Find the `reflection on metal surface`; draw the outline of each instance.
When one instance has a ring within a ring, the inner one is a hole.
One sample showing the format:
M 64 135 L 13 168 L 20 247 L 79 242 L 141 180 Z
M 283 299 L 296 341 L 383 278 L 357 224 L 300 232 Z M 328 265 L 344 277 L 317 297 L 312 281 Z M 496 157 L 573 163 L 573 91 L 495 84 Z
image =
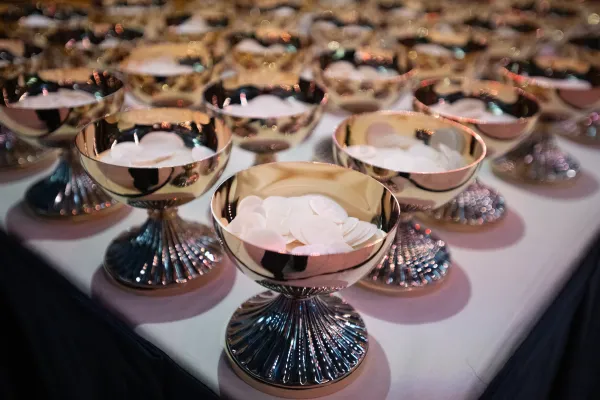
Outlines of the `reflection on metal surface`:
M 256 166 L 238 173 L 221 184 L 214 194 L 211 204 L 215 228 L 227 253 L 242 272 L 261 285 L 281 294 L 265 293 L 248 300 L 235 313 L 229 323 L 226 338 L 226 350 L 234 365 L 253 379 L 274 387 L 308 392 L 342 380 L 355 371 L 364 358 L 367 350 L 367 333 L 361 318 L 351 307 L 339 299 L 328 295 L 355 283 L 372 269 L 386 253 L 394 239 L 399 218 L 399 206 L 392 193 L 374 179 L 355 171 L 328 164 L 297 162 L 293 163 L 273 163 Z M 350 216 L 374 223 L 388 234 L 380 241 L 348 253 L 327 255 L 299 256 L 268 251 L 246 242 L 229 232 L 225 227 L 235 216 L 237 204 L 246 196 L 297 196 L 307 194 L 322 194 L 330 197 L 345 208 Z M 310 338 L 318 338 L 309 345 Z
M 440 207 L 454 198 L 473 182 L 486 153 L 486 147 L 482 139 L 470 129 L 450 120 L 418 113 L 406 112 L 377 112 L 352 116 L 340 124 L 334 134 L 334 155 L 337 163 L 345 167 L 351 168 L 373 177 L 386 185 L 397 198 L 404 212 L 425 211 Z M 430 230 L 420 226 L 415 229 L 416 224 L 405 214 L 405 219 L 399 228 L 393 248 L 375 269 L 376 282 L 373 286 L 388 292 L 402 292 L 431 285 L 440 281 L 446 273 L 450 265 L 450 258 L 445 244 L 432 236 Z M 438 143 L 443 143 L 462 154 L 467 166 L 460 169 L 437 173 L 415 173 L 407 171 L 393 171 L 371 165 L 351 156 L 344 150 L 349 146 L 369 143 L 369 133 L 382 131 L 419 139 L 423 130 L 432 133 L 428 138 L 429 145 L 434 146 Z M 364 282 L 370 283 L 371 278 L 365 278 Z
M 404 51 L 393 51 L 368 47 L 353 49 L 341 49 L 329 51 L 319 55 L 313 63 L 313 70 L 317 81 L 325 87 L 332 102 L 339 107 L 351 112 L 374 111 L 387 108 L 398 99 L 405 89 L 411 89 L 412 79 L 417 72 Z M 349 62 L 355 67 L 368 66 L 376 69 L 382 67 L 395 72 L 398 76 L 388 77 L 379 77 L 375 79 L 352 79 L 345 77 L 331 77 L 327 75 L 326 70 L 331 64 L 342 61 Z
M 160 108 L 147 110 L 133 110 L 110 115 L 88 126 L 76 137 L 76 145 L 81 155 L 81 161 L 89 175 L 114 199 L 132 206 L 149 210 L 149 219 L 142 226 L 120 236 L 110 244 L 105 257 L 105 269 L 117 282 L 136 289 L 166 289 L 185 284 L 210 272 L 221 259 L 221 250 L 210 228 L 183 220 L 177 216 L 176 207 L 188 203 L 203 194 L 213 186 L 221 175 L 227 164 L 231 150 L 231 133 L 221 120 L 212 118 L 203 113 L 184 109 Z M 214 155 L 190 164 L 170 167 L 127 167 L 101 162 L 100 154 L 110 149 L 115 142 L 134 141 L 153 131 L 169 131 L 180 136 L 187 147 L 205 146 L 215 151 Z
M 167 43 L 139 46 L 134 49 L 125 60 L 121 62 L 119 68 L 124 75 L 126 84 L 133 95 L 143 103 L 156 107 L 198 107 L 202 101 L 202 93 L 212 77 L 215 64 L 210 51 L 200 43 L 190 42 L 188 43 Z M 177 63 L 190 66 L 193 71 L 177 74 L 153 75 L 134 72 L 132 65 L 151 61 L 160 58 L 171 58 Z
M 38 215 L 46 217 L 67 218 L 82 217 L 99 214 L 110 209 L 115 204 L 88 177 L 72 154 L 73 138 L 85 125 L 105 115 L 118 110 L 123 102 L 124 92 L 122 82 L 109 72 L 85 68 L 43 70 L 33 74 L 22 72 L 15 75 L 2 70 L 3 74 L 0 78 L 0 88 L 3 93 L 3 99 L 0 103 L 0 123 L 24 140 L 36 146 L 62 149 L 61 161 L 55 171 L 48 177 L 32 186 L 26 194 L 27 205 Z M 92 93 L 96 98 L 95 102 L 79 106 L 39 109 L 15 108 L 14 104 L 25 94 L 36 95 L 45 91 L 53 92 L 61 89 L 75 89 Z
M 542 109 L 542 117 L 534 135 L 494 164 L 494 171 L 508 178 L 535 183 L 555 183 L 571 181 L 580 174 L 579 162 L 559 148 L 552 134 L 562 133 L 569 137 L 587 141 L 589 130 L 575 128 L 577 119 L 583 120 L 600 107 L 600 66 L 591 62 L 585 51 L 576 46 L 568 45 L 557 50 L 556 60 L 550 65 L 535 57 L 524 60 L 510 60 L 500 69 L 504 79 L 537 97 Z M 554 87 L 551 83 L 537 79 L 541 77 L 562 79 L 574 76 L 589 83 L 590 89 Z M 566 120 L 575 129 L 563 129 Z
M 442 101 L 450 103 L 464 99 L 477 99 L 485 103 L 486 110 L 490 110 L 496 114 L 506 114 L 515 118 L 513 122 L 490 122 L 457 116 L 447 117 L 472 129 L 485 140 L 488 155 L 495 157 L 501 156 L 517 146 L 531 134 L 540 114 L 540 107 L 534 97 L 520 89 L 492 81 L 484 81 L 453 78 L 447 78 L 437 81 L 423 81 L 414 94 L 414 109 L 433 115 L 438 115 L 431 107 Z M 441 208 L 428 212 L 428 218 L 460 227 L 480 227 L 503 219 L 506 209 L 504 198 L 492 189 L 476 181 L 454 199 Z
M 308 138 L 321 118 L 327 101 L 327 96 L 322 88 L 313 81 L 303 79 L 293 74 L 278 74 L 270 77 L 266 82 L 247 81 L 245 77 L 236 75 L 214 83 L 207 88 L 203 95 L 206 107 L 209 113 L 221 117 L 232 131 L 234 143 L 244 149 L 257 154 L 256 164 L 266 161 L 270 162 L 274 161 L 274 153 L 289 149 L 299 144 Z M 239 105 L 256 97 L 265 94 L 275 96 L 283 100 L 293 99 L 306 105 L 306 111 L 293 115 L 263 118 L 257 117 L 240 117 L 227 114 L 224 108 L 231 104 Z

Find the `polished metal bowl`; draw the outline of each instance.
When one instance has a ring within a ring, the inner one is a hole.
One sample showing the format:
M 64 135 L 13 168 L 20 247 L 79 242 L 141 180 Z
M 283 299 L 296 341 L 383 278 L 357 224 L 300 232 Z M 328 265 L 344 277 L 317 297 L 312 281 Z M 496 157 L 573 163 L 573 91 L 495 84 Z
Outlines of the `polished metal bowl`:
M 30 73 L 39 69 L 43 60 L 43 49 L 40 47 L 21 39 L 11 38 L 0 32 L 0 75 L 5 77 L 16 76 L 25 72 Z M 5 126 L 0 124 L 0 170 L 16 168 L 29 167 L 54 154 L 54 151 L 31 145 L 31 144 L 17 138 L 13 132 Z
M 333 150 L 336 163 L 342 166 L 354 169 L 372 177 L 383 183 L 396 197 L 402 208 L 404 217 L 399 226 L 395 242 L 387 256 L 360 282 L 369 287 L 389 293 L 401 293 L 412 290 L 425 288 L 442 281 L 451 267 L 449 250 L 444 242 L 432 234 L 431 230 L 414 221 L 411 214 L 417 211 L 435 210 L 453 199 L 474 181 L 486 153 L 486 147 L 483 139 L 472 130 L 448 119 L 410 112 L 382 111 L 351 116 L 342 122 L 336 129 L 333 135 Z M 376 166 L 355 157 L 345 150 L 348 146 L 369 144 L 371 135 L 382 131 L 416 139 L 434 148 L 443 143 L 463 156 L 465 166 L 455 170 L 433 173 L 418 173 L 410 171 L 396 171 Z
M 251 298 L 240 306 L 229 322 L 226 334 L 226 352 L 237 373 L 249 383 L 264 391 L 280 390 L 279 395 L 288 396 L 301 393 L 303 398 L 318 396 L 320 390 L 329 390 L 356 370 L 364 359 L 368 348 L 368 336 L 364 322 L 354 308 L 336 296 L 329 295 L 353 284 L 370 271 L 387 252 L 394 239 L 400 213 L 399 206 L 392 193 L 373 178 L 335 165 L 305 162 L 262 164 L 237 173 L 222 183 L 214 193 L 211 204 L 214 225 L 226 252 L 244 274 L 272 292 L 265 292 Z M 375 224 L 387 234 L 383 238 L 371 244 L 347 253 L 303 256 L 275 252 L 258 247 L 229 232 L 226 227 L 236 215 L 236 207 L 245 196 L 299 196 L 308 194 L 321 194 L 329 197 L 344 207 L 349 215 Z M 316 337 L 327 337 L 329 340 L 312 340 Z M 298 343 L 312 343 L 312 346 L 298 346 Z M 284 330 L 291 334 L 280 334 Z
M 177 214 L 177 207 L 195 199 L 207 191 L 217 182 L 228 162 L 231 149 L 231 132 L 224 123 L 201 112 L 174 108 L 157 108 L 146 110 L 133 110 L 109 115 L 87 126 L 77 137 L 75 142 L 83 166 L 96 183 L 114 199 L 131 206 L 148 210 L 149 218 L 143 225 L 124 233 L 111 242 L 106 252 L 104 266 L 109 275 L 119 283 L 135 289 L 146 290 L 165 289 L 182 286 L 205 275 L 217 266 L 221 258 L 221 250 L 209 227 L 199 224 L 182 220 Z M 207 158 L 188 164 L 169 167 L 128 167 L 104 162 L 102 157 L 115 143 L 137 142 L 152 131 L 169 131 L 178 135 L 189 149 L 198 146 L 206 146 L 216 153 Z
M 396 40 L 397 44 L 407 52 L 409 58 L 418 69 L 417 78 L 422 79 L 441 77 L 456 74 L 475 76 L 477 70 L 485 61 L 486 52 L 488 48 L 488 43 L 485 37 L 463 25 L 450 25 L 452 32 L 443 31 L 442 26 L 425 22 L 388 30 L 388 34 Z M 442 54 L 429 53 L 419 49 L 418 45 L 433 45 L 445 50 Z
M 202 94 L 206 86 L 211 80 L 215 63 L 210 51 L 200 43 L 190 42 L 188 43 L 164 43 L 139 46 L 134 49 L 127 58 L 120 63 L 119 68 L 132 95 L 138 100 L 147 105 L 159 106 L 196 107 L 202 103 Z M 179 64 L 192 66 L 193 71 L 177 74 L 149 74 L 136 72 L 132 67 L 136 64 L 154 60 L 162 57 L 168 57 L 173 59 Z
M 311 43 L 308 37 L 296 31 L 270 26 L 247 29 L 234 29 L 226 33 L 222 37 L 216 52 L 224 57 L 227 64 L 239 74 L 245 75 L 249 81 L 258 74 L 258 79 L 280 73 L 294 73 L 299 74 L 309 59 L 309 50 Z M 266 51 L 247 51 L 238 46 L 243 40 L 251 40 L 264 47 Z M 268 47 L 278 45 L 283 47 L 282 51 L 269 51 Z
M 51 175 L 29 188 L 25 195 L 25 203 L 38 215 L 46 217 L 67 218 L 82 217 L 111 210 L 114 204 L 106 194 L 92 182 L 79 163 L 73 152 L 73 139 L 85 125 L 120 109 L 124 99 L 124 84 L 110 72 L 86 68 L 40 70 L 36 73 L 28 73 L 8 74 L 0 76 L 0 86 L 3 96 L 0 106 L 0 124 L 14 133 L 20 138 L 36 146 L 61 149 L 61 160 Z M 20 108 L 17 103 L 26 96 L 42 95 L 47 92 L 53 92 L 60 89 L 70 89 L 84 91 L 95 95 L 96 101 L 79 106 L 36 109 Z
M 354 49 L 340 49 L 327 51 L 319 55 L 313 63 L 313 72 L 318 82 L 327 90 L 330 100 L 338 107 L 351 112 L 357 112 L 374 111 L 387 108 L 397 100 L 403 92 L 410 89 L 417 71 L 408 58 L 406 52 L 389 50 L 372 47 L 365 47 Z M 348 77 L 328 76 L 327 69 L 334 63 L 343 61 L 349 62 L 356 68 L 362 66 L 369 66 L 375 68 L 385 68 L 396 72 L 398 76 L 388 77 L 380 77 L 376 79 L 353 79 Z
M 446 117 L 464 125 L 476 132 L 484 139 L 487 149 L 487 155 L 493 158 L 500 157 L 516 147 L 531 134 L 540 114 L 540 107 L 536 98 L 520 89 L 494 81 L 484 81 L 461 78 L 447 78 L 440 80 L 423 81 L 420 86 L 414 93 L 414 110 L 437 116 Z M 504 197 L 495 190 L 477 180 L 454 199 L 440 208 L 428 212 L 428 216 L 435 221 L 450 224 L 451 227 L 483 227 L 501 220 L 506 214 L 506 203 Z M 442 102 L 453 103 L 463 99 L 477 99 L 484 103 L 487 109 L 497 114 L 511 115 L 515 118 L 513 122 L 492 122 L 453 115 L 441 115 L 431 107 Z
M 134 27 L 128 27 L 123 25 L 95 24 L 87 27 L 58 28 L 51 31 L 47 34 L 46 45 L 48 49 L 47 66 L 54 68 L 75 67 L 116 68 L 120 62 L 126 58 L 134 47 L 144 39 L 144 33 L 142 29 Z M 106 45 L 112 42 L 117 42 L 113 45 Z
M 306 139 L 312 132 L 322 116 L 327 99 L 325 91 L 313 81 L 303 79 L 294 74 L 274 74 L 263 82 L 249 81 L 243 76 L 235 75 L 218 81 L 207 87 L 203 95 L 206 107 L 209 113 L 221 117 L 232 131 L 234 143 L 240 147 L 256 154 L 255 164 L 274 161 L 276 153 L 294 147 Z M 226 108 L 231 104 L 241 104 L 251 100 L 257 96 L 266 94 L 276 96 L 282 99 L 292 99 L 300 101 L 307 105 L 306 111 L 293 115 L 265 118 L 259 116 L 253 117 L 245 117 L 229 115 Z
M 593 116 L 600 107 L 600 61 L 590 62 L 580 46 L 566 45 L 558 49 L 556 54 L 543 56 L 536 55 L 523 59 L 508 59 L 500 71 L 503 78 L 508 82 L 535 96 L 539 101 L 542 113 L 538 127 L 530 139 L 508 154 L 499 162 L 494 164 L 494 171 L 512 179 L 537 183 L 554 183 L 570 181 L 580 175 L 580 166 L 578 161 L 561 150 L 555 142 L 553 135 L 559 134 L 589 143 L 598 143 L 598 137 L 593 128 L 589 130 L 576 124 L 580 121 L 594 123 Z M 588 87 L 566 88 L 539 78 L 569 79 L 574 77 L 588 84 Z

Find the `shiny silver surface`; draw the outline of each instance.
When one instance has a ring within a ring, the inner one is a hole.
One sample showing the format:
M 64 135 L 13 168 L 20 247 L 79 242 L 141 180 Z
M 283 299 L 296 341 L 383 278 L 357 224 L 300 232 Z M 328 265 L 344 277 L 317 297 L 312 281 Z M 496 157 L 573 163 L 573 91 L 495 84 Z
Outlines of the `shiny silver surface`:
M 428 288 L 442 281 L 450 271 L 451 265 L 450 253 L 445 242 L 438 238 L 427 228 L 407 217 L 399 224 L 396 239 L 389 252 L 381 261 L 360 283 L 365 286 L 387 293 L 394 294 Z
M 272 389 L 282 389 L 284 397 L 314 397 L 324 387 L 340 384 L 358 368 L 367 353 L 368 337 L 364 322 L 352 307 L 330 294 L 354 284 L 372 269 L 387 252 L 394 239 L 400 216 L 399 204 L 390 191 L 374 179 L 359 172 L 329 164 L 302 162 L 264 164 L 239 172 L 221 184 L 215 192 L 211 203 L 214 226 L 226 252 L 242 272 L 262 286 L 278 293 L 267 292 L 251 298 L 240 306 L 229 322 L 226 334 L 226 350 L 236 372 L 252 385 L 270 393 Z M 387 234 L 380 240 L 347 253 L 303 256 L 266 250 L 242 239 L 228 231 L 226 227 L 236 214 L 237 204 L 246 196 L 296 196 L 308 194 L 319 194 L 328 196 L 344 207 L 349 215 L 375 224 Z
M 16 74 L 3 68 L 0 78 L 0 86 L 3 96 L 0 106 L 0 123 L 19 137 L 35 146 L 53 149 L 61 149 L 61 159 L 56 169 L 46 178 L 36 183 L 27 191 L 25 198 L 27 206 L 38 216 L 61 219 L 86 217 L 103 213 L 110 210 L 116 204 L 89 177 L 80 165 L 78 158 L 73 156 L 73 138 L 86 124 L 107 114 L 118 110 L 123 103 L 124 93 L 122 82 L 109 72 L 88 68 L 44 69 L 33 74 L 22 70 Z M 84 90 L 95 95 L 97 100 L 91 103 L 74 107 L 63 107 L 40 109 L 19 108 L 14 105 L 25 95 L 34 95 L 46 91 L 52 92 L 59 89 Z
M 344 378 L 355 370 L 365 358 L 368 348 L 368 336 L 365 324 L 354 308 L 335 295 L 326 295 L 300 299 L 269 292 L 265 292 L 249 299 L 236 310 L 228 324 L 226 335 L 226 348 L 229 358 L 253 378 L 269 385 L 300 389 L 331 384 Z
M 203 113 L 181 108 L 154 108 L 142 110 L 131 110 L 110 115 L 87 126 L 77 137 L 75 141 L 82 163 L 89 174 L 113 199 L 134 207 L 148 210 L 148 218 L 144 224 L 122 234 L 110 243 L 105 255 L 104 268 L 115 281 L 127 287 L 148 292 L 171 290 L 182 290 L 193 282 L 201 282 L 201 278 L 217 267 L 221 257 L 221 249 L 213 231 L 207 226 L 182 220 L 177 214 L 177 207 L 192 201 L 206 192 L 216 183 L 228 163 L 232 145 L 231 132 L 221 120 L 210 117 Z M 216 153 L 208 157 L 188 164 L 158 167 L 132 167 L 104 162 L 102 157 L 115 143 L 134 142 L 155 131 L 166 131 L 178 135 L 189 149 L 199 146 L 208 147 Z

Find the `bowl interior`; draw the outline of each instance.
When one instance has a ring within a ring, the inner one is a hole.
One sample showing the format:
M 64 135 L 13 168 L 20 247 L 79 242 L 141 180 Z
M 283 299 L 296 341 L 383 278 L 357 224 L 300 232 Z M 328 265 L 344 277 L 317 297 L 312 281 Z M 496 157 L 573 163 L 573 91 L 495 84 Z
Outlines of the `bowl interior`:
M 87 92 L 93 95 L 97 101 L 114 94 L 123 87 L 123 83 L 112 74 L 106 71 L 101 71 L 88 68 L 67 68 L 63 69 L 58 69 L 42 70 L 33 74 L 22 74 L 13 79 L 8 79 L 3 81 L 3 101 L 0 105 L 8 107 L 15 107 L 16 103 L 29 96 L 36 96 L 58 91 L 62 89 L 67 89 Z M 72 107 L 57 107 L 48 109 L 67 109 Z
M 202 113 L 189 110 L 172 108 L 156 108 L 151 110 L 131 110 L 107 116 L 87 127 L 84 135 L 79 135 L 76 144 L 83 155 L 97 161 L 101 161 L 100 155 L 118 143 L 126 142 L 137 143 L 142 140 L 144 136 L 152 132 L 163 131 L 173 132 L 183 140 L 186 148 L 192 148 L 200 146 L 208 147 L 217 154 L 227 148 L 231 140 L 231 133 L 223 126 L 221 122 Z
M 436 81 L 423 82 L 421 87 L 415 91 L 414 96 L 417 101 L 428 107 L 442 103 L 451 104 L 464 99 L 476 99 L 484 102 L 486 110 L 496 115 L 509 115 L 519 119 L 532 117 L 540 111 L 537 103 L 532 97 L 513 87 L 493 81 L 485 81 L 454 79 L 443 79 Z M 460 120 L 464 119 L 459 115 L 448 115 L 449 118 Z M 480 124 L 486 121 L 472 120 Z M 521 123 L 517 119 L 514 123 Z
M 461 28 L 453 27 L 453 32 L 447 32 L 433 28 L 429 29 L 421 28 L 418 31 L 407 34 L 401 34 L 397 36 L 397 42 L 401 45 L 409 49 L 413 49 L 416 45 L 437 45 L 449 51 L 455 59 L 464 59 L 467 54 L 482 52 L 486 50 L 488 46 L 485 39 L 476 35 L 469 31 Z
M 310 106 L 311 109 L 321 104 L 325 98 L 325 91 L 313 81 L 304 79 L 294 75 L 285 75 L 271 76 L 268 83 L 253 83 L 245 81 L 243 77 L 234 76 L 215 82 L 206 89 L 203 96 L 206 103 L 209 108 L 219 113 L 225 113 L 228 106 L 233 105 L 245 105 L 256 97 L 263 95 L 271 95 L 283 100 L 295 100 Z M 254 118 L 262 118 L 259 114 Z
M 186 109 L 168 108 L 156 108 L 149 110 L 131 110 L 110 115 L 89 125 L 76 137 L 75 144 L 82 156 L 82 162 L 88 173 L 106 190 L 113 196 L 129 205 L 146 208 L 156 208 L 183 204 L 202 194 L 214 184 L 226 166 L 231 148 L 231 132 L 220 119 L 211 118 L 203 113 Z M 179 165 L 175 164 L 163 167 L 125 166 L 103 161 L 103 158 L 114 145 L 125 142 L 136 143 L 143 142 L 144 136 L 157 131 L 175 133 L 182 141 L 186 149 L 204 146 L 212 150 L 214 154 L 196 161 Z
M 282 45 L 287 53 L 294 53 L 307 47 L 309 43 L 305 37 L 299 34 L 287 30 L 269 27 L 246 31 L 235 31 L 227 36 L 227 41 L 229 42 L 229 46 L 237 51 L 242 51 L 235 48 L 239 43 L 245 40 L 253 40 L 262 46 L 267 47 L 274 45 Z
M 441 206 L 460 193 L 475 177 L 480 164 L 486 153 L 485 143 L 476 133 L 464 126 L 450 120 L 411 112 L 377 112 L 355 115 L 345 120 L 337 128 L 334 134 L 334 156 L 338 164 L 358 170 L 383 182 L 396 195 L 404 210 L 410 211 L 425 210 Z M 354 156 L 347 151 L 347 147 L 358 145 L 374 145 L 380 141 L 383 136 L 395 135 L 415 139 L 439 151 L 442 144 L 460 154 L 463 160 L 464 167 L 441 172 L 420 172 L 393 170 L 379 167 Z
M 347 62 L 352 64 L 355 68 L 363 66 L 368 66 L 377 69 L 381 69 L 392 70 L 400 76 L 413 70 L 413 66 L 406 56 L 404 52 L 396 52 L 382 49 L 368 48 L 360 48 L 358 49 L 340 49 L 321 53 L 318 58 L 318 65 L 320 70 L 324 71 L 332 64 L 338 62 Z
M 230 20 L 227 14 L 223 12 L 212 12 L 209 10 L 202 10 L 198 12 L 177 12 L 167 15 L 166 20 L 167 26 L 175 28 L 190 21 L 197 15 L 201 16 L 206 26 L 205 29 L 210 30 L 215 30 L 224 29 L 229 26 Z
M 399 218 L 399 207 L 392 194 L 376 180 L 354 171 L 329 164 L 295 162 L 291 163 L 273 163 L 256 166 L 238 173 L 221 184 L 214 193 L 211 205 L 215 227 L 222 239 L 225 250 L 235 259 L 244 273 L 260 283 L 279 291 L 284 291 L 274 285 L 312 288 L 321 288 L 324 293 L 341 289 L 357 281 L 377 263 L 391 243 Z M 255 195 L 264 198 L 270 196 L 299 196 L 308 194 L 319 194 L 328 196 L 344 207 L 349 215 L 373 223 L 388 234 L 381 240 L 348 253 L 327 255 L 299 256 L 274 252 L 257 247 L 228 232 L 225 227 L 235 218 L 237 205 L 244 197 Z
M 128 75 L 137 76 L 149 75 L 160 76 L 174 75 L 169 73 L 164 74 L 160 72 L 152 73 L 142 72 L 138 72 L 137 66 L 146 62 L 151 62 L 160 59 L 172 59 L 179 65 L 191 67 L 190 71 L 178 75 L 183 75 L 197 73 L 207 73 L 213 68 L 214 61 L 208 49 L 199 43 L 191 42 L 189 43 L 165 43 L 150 45 L 139 46 L 134 49 L 127 58 L 120 63 L 120 69 Z
M 505 62 L 504 67 L 510 79 L 522 81 L 530 81 L 541 86 L 553 88 L 552 82 L 544 79 L 569 80 L 577 80 L 587 82 L 592 87 L 596 87 L 600 86 L 600 61 L 596 64 L 592 64 L 584 56 L 578 57 L 576 52 L 572 53 L 566 54 L 537 55 L 524 60 L 512 59 Z M 543 82 L 538 78 L 544 78 Z
M 97 46 L 101 46 L 103 42 L 109 39 L 120 41 L 131 41 L 143 38 L 144 34 L 142 30 L 125 27 L 121 25 L 107 25 L 105 26 L 99 26 L 92 29 L 80 27 L 72 28 L 59 28 L 48 36 L 48 42 L 55 45 L 64 46 L 68 48 L 75 47 L 80 43 L 80 47 L 84 49 L 93 48 Z

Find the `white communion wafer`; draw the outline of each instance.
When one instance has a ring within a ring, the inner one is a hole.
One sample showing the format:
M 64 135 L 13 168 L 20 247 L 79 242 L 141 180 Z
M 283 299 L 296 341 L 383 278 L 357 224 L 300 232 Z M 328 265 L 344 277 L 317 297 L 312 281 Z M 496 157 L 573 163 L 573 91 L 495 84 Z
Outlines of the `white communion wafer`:
M 76 107 L 94 103 L 98 99 L 92 94 L 82 90 L 60 89 L 58 91 L 39 94 L 34 96 L 28 95 L 20 99 L 20 101 L 11 104 L 11 106 L 16 108 L 37 109 L 52 109 L 64 107 Z
M 343 237 L 341 229 L 336 223 L 325 217 L 314 215 L 316 216 L 311 216 L 300 219 L 296 219 L 292 222 L 301 224 L 301 232 L 304 239 L 310 244 L 314 244 L 318 243 L 325 244 L 330 244 L 339 241 L 343 241 Z
M 353 217 L 349 217 L 343 222 L 342 227 L 342 231 L 343 235 L 346 235 L 355 228 L 359 221 L 357 218 Z
M 367 241 L 374 235 L 377 230 L 376 226 L 370 223 L 367 223 L 363 221 L 365 225 L 365 229 L 363 234 L 355 239 L 354 241 L 348 242 L 349 245 L 354 246 L 359 246 Z
M 172 132 L 162 131 L 154 131 L 146 134 L 140 139 L 140 144 L 146 147 L 152 146 L 156 146 L 164 149 L 173 150 L 185 149 L 186 147 L 184 142 L 182 138 L 177 134 Z
M 243 212 L 247 209 L 253 209 L 258 206 L 262 206 L 263 202 L 262 198 L 261 198 L 257 196 L 250 195 L 245 197 L 241 199 L 237 207 L 237 212 L 238 214 Z
M 317 196 L 313 196 L 309 199 L 309 203 L 313 211 L 318 215 L 326 218 L 338 224 L 343 223 L 348 217 L 346 210 L 336 202 L 328 197 L 320 195 L 315 195 Z
M 352 243 L 368 232 L 369 227 L 369 223 L 363 221 L 359 221 L 353 230 L 352 230 L 347 234 L 343 236 L 344 241 L 349 244 L 352 245 Z
M 134 142 L 129 141 L 127 142 L 123 142 L 117 143 L 112 146 L 110 150 L 110 155 L 113 160 L 122 159 L 127 161 L 131 160 L 139 153 L 144 149 L 140 146 Z
M 372 239 L 375 233 L 379 231 L 375 225 L 362 221 L 354 217 L 348 217 L 346 210 L 331 198 L 320 194 L 312 194 L 289 198 L 278 196 L 272 196 L 262 199 L 257 196 L 249 196 L 239 201 L 236 218 L 228 224 L 224 221 L 228 230 L 253 244 L 266 249 L 300 255 L 322 255 L 343 253 L 354 250 L 353 244 L 360 245 Z
M 256 246 L 269 250 L 279 252 L 286 252 L 286 240 L 279 234 L 273 230 L 269 229 L 261 228 L 250 228 L 243 233 L 242 238 L 248 242 Z
M 211 157 L 216 154 L 215 151 L 205 146 L 196 146 L 191 149 L 191 155 L 193 160 L 196 161 L 200 161 L 205 159 Z
M 260 214 L 253 212 L 248 213 L 240 213 L 229 223 L 227 227 L 230 232 L 236 235 L 241 236 L 248 230 L 262 228 L 266 228 L 266 218 Z
M 190 149 L 184 149 L 186 148 L 173 151 L 170 156 L 163 161 L 157 163 L 152 165 L 154 167 L 174 167 L 181 166 L 193 163 L 194 161 L 192 157 Z

